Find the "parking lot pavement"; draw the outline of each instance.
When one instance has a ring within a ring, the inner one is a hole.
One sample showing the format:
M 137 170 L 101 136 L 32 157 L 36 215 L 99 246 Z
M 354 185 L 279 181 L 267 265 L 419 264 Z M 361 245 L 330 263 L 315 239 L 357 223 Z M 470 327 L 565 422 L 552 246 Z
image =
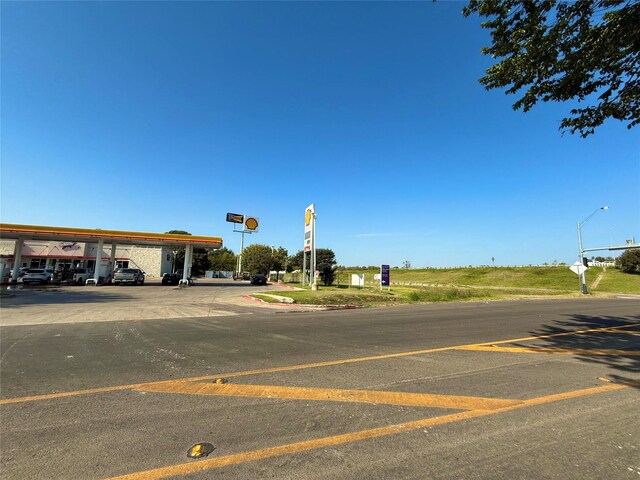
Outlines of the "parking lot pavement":
M 145 285 L 64 286 L 24 286 L 20 284 L 9 289 L 3 285 L 0 309 L 0 325 L 5 326 L 62 323 L 97 322 L 129 320 L 167 319 L 229 316 L 247 313 L 261 306 L 242 297 L 252 293 L 279 288 L 270 286 L 253 286 L 246 282 L 236 282 L 225 279 L 198 279 L 194 285 L 185 288 L 161 285 L 160 281 L 146 280 Z

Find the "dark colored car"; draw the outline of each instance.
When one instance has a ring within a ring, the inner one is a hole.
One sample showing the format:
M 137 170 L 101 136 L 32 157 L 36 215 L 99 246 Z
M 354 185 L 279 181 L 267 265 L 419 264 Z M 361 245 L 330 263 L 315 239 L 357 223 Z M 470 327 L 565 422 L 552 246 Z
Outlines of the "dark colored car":
M 164 273 L 162 279 L 162 285 L 178 285 L 181 277 L 176 273 Z
M 65 283 L 69 283 L 73 281 L 73 277 L 74 273 L 72 270 L 58 270 L 53 273 L 52 278 L 52 282 L 56 284 Z
M 163 274 L 162 281 L 162 285 L 178 285 L 183 276 L 183 270 L 179 270 L 173 273 L 167 273 Z M 193 284 L 193 281 L 191 277 L 188 278 L 189 285 Z
M 267 279 L 266 275 L 262 274 L 256 274 L 251 277 L 251 284 L 254 285 L 267 285 Z
M 61 270 L 55 271 L 52 277 L 52 281 L 57 284 L 66 283 L 74 283 L 80 285 L 84 285 L 86 281 L 89 276 L 89 274 L 85 269 L 81 268 L 74 268 L 67 270 Z

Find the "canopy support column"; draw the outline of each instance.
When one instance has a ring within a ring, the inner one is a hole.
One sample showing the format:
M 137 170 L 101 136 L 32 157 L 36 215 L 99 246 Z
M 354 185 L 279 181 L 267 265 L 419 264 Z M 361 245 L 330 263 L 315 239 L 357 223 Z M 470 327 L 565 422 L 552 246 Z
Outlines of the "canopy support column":
M 14 249 L 14 259 L 13 274 L 12 272 L 10 283 L 14 284 L 17 283 L 18 276 L 21 265 L 21 256 L 22 250 L 24 243 L 24 239 L 20 238 L 16 239 Z
M 109 268 L 110 268 L 110 272 L 108 272 L 106 276 L 113 276 L 113 273 L 115 269 L 115 261 L 117 244 L 113 243 L 111 247 L 111 254 Z
M 104 244 L 104 240 L 99 238 L 96 254 L 95 260 L 94 277 L 93 276 L 96 285 L 97 283 L 98 285 L 101 271 L 102 256 Z
M 190 243 L 185 246 L 185 255 L 183 269 L 183 276 L 180 281 L 180 285 L 183 286 L 189 285 L 189 279 L 191 275 L 191 267 L 192 263 L 193 247 Z

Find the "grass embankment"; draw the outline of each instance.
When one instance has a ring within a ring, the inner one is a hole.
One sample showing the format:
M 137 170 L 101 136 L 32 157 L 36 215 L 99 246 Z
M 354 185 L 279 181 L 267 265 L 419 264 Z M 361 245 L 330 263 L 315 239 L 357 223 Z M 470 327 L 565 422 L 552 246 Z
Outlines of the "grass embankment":
M 578 289 L 578 277 L 567 266 L 561 267 L 491 267 L 438 269 L 434 268 L 418 269 L 392 269 L 391 274 L 391 283 L 405 285 L 418 283 L 434 285 L 446 285 L 521 288 L 534 288 L 572 291 Z M 360 274 L 365 273 L 365 282 L 373 282 L 373 275 L 379 271 L 371 269 L 367 270 L 345 270 L 340 280 L 345 283 L 349 280 L 353 273 Z M 587 283 L 591 285 L 603 268 L 592 267 L 587 272 Z
M 577 276 L 566 267 L 482 267 L 476 268 L 426 269 L 405 270 L 395 269 L 391 271 L 392 291 L 379 291 L 372 277 L 378 270 L 343 270 L 335 280 L 342 285 L 331 287 L 320 287 L 318 291 L 305 290 L 282 293 L 299 304 L 332 305 L 358 305 L 367 306 L 417 303 L 500 300 L 565 296 L 570 297 L 580 296 Z M 590 292 L 596 295 L 600 292 L 615 293 L 633 293 L 640 294 L 640 276 L 624 274 L 614 269 L 610 268 L 603 272 L 603 268 L 593 267 L 587 271 L 587 283 L 590 287 Z M 362 289 L 354 288 L 347 288 L 346 283 L 353 273 L 365 274 L 366 287 Z M 596 289 L 591 287 L 602 273 L 602 277 Z M 268 297 L 260 297 L 267 301 L 278 301 Z
M 592 292 L 606 292 L 632 294 L 640 294 L 640 275 L 624 273 L 614 268 L 607 268 L 607 269 L 596 288 L 592 288 Z

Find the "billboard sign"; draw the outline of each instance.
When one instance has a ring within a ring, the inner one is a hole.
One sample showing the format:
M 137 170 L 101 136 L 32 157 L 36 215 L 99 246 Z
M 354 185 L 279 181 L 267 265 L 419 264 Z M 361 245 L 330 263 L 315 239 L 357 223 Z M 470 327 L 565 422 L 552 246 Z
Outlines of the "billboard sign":
M 226 217 L 226 221 L 228 222 L 235 223 L 240 223 L 240 224 L 244 223 L 244 215 L 232 213 L 227 213 Z

